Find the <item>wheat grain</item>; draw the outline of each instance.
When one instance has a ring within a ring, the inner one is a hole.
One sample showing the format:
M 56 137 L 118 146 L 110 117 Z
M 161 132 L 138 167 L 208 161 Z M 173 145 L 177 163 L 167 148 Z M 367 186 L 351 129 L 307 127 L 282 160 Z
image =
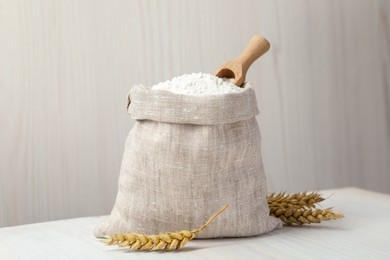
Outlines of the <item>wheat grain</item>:
M 169 251 L 173 250 L 177 250 L 183 247 L 187 243 L 194 238 L 201 232 L 221 213 L 229 206 L 225 204 L 225 206 L 212 216 L 204 225 L 197 229 L 191 231 L 185 230 L 174 232 L 167 233 L 156 235 L 149 235 L 132 233 L 126 234 L 116 234 L 107 236 L 105 242 L 109 245 L 116 244 L 121 247 L 126 247 L 128 246 L 130 250 L 156 251 L 161 250 Z

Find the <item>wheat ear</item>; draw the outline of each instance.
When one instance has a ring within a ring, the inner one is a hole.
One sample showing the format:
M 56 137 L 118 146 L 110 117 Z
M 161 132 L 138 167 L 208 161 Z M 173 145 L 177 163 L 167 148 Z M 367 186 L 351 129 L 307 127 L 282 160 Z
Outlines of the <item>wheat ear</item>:
M 293 208 L 297 209 L 310 208 L 315 208 L 316 206 L 315 204 L 323 201 L 324 199 L 320 193 L 316 192 L 312 192 L 310 193 L 304 192 L 292 194 L 287 194 L 283 192 L 278 194 L 272 193 L 267 196 L 268 204 L 270 208 Z
M 194 238 L 201 232 L 220 214 L 229 206 L 225 204 L 225 206 L 212 216 L 204 225 L 197 229 L 191 231 L 185 230 L 174 232 L 167 233 L 156 235 L 149 235 L 132 233 L 124 234 L 117 234 L 106 236 L 106 240 L 105 242 L 109 245 L 117 244 L 121 247 L 125 247 L 128 246 L 130 250 L 136 250 L 153 251 L 164 250 L 166 251 L 177 250 L 183 247 L 187 243 Z
M 288 208 L 270 208 L 270 215 L 271 215 L 282 220 L 285 224 L 290 225 L 294 224 L 299 225 L 315 223 L 321 223 L 321 221 L 339 219 L 344 217 L 344 214 L 341 212 L 334 211 L 330 208 L 324 209 L 298 209 L 292 207 Z
M 282 193 L 277 193 L 279 194 L 272 193 L 267 196 L 268 205 L 270 210 L 270 215 L 271 215 L 282 220 L 285 224 L 290 225 L 294 224 L 299 225 L 315 223 L 319 223 L 325 220 L 333 220 L 345 217 L 342 212 L 333 211 L 331 208 L 323 209 L 316 209 L 316 204 L 324 200 L 321 194 L 317 192 L 312 192 L 310 193 L 304 192 L 292 194 L 288 194 Z

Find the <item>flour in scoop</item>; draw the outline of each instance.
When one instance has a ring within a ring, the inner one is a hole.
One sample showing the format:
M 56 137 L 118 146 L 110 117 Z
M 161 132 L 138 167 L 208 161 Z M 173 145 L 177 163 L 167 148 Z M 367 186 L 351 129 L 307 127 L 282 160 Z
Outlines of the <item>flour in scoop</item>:
M 202 73 L 193 73 L 191 74 L 185 74 L 181 76 L 173 78 L 172 80 L 165 81 L 152 86 L 152 90 L 164 90 L 179 94 L 200 96 L 213 95 L 218 95 L 230 93 L 236 93 L 241 92 L 245 89 L 239 87 L 232 83 L 232 79 L 225 78 L 221 78 L 214 76 L 210 74 Z

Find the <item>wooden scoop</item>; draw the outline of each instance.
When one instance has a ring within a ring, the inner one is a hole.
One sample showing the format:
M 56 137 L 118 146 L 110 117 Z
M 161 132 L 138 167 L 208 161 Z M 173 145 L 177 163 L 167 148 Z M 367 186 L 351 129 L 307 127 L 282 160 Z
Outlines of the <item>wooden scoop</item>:
M 269 42 L 261 35 L 255 35 L 250 41 L 245 49 L 234 59 L 223 64 L 215 74 L 217 77 L 234 78 L 233 83 L 238 86 L 241 87 L 244 82 L 245 82 L 246 74 L 249 68 L 253 62 L 269 50 L 270 46 Z

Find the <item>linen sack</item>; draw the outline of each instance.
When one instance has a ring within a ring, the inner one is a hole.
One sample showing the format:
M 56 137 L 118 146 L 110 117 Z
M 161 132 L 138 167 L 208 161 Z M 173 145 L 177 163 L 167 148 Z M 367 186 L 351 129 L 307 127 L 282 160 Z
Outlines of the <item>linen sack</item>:
M 163 90 L 156 90 L 143 86 L 136 86 L 131 89 L 128 96 L 128 112 L 136 121 L 127 138 L 120 173 L 117 198 L 110 216 L 93 231 L 96 237 L 117 233 L 133 233 L 156 234 L 181 230 L 190 230 L 200 227 L 211 216 L 226 204 L 230 205 L 209 227 L 199 234 L 198 238 L 231 237 L 239 237 L 259 235 L 282 225 L 280 220 L 270 216 L 266 196 L 266 180 L 263 168 L 260 145 L 260 131 L 255 117 L 258 113 L 255 94 L 252 87 L 247 83 L 243 92 L 206 96 L 193 96 L 177 94 Z

